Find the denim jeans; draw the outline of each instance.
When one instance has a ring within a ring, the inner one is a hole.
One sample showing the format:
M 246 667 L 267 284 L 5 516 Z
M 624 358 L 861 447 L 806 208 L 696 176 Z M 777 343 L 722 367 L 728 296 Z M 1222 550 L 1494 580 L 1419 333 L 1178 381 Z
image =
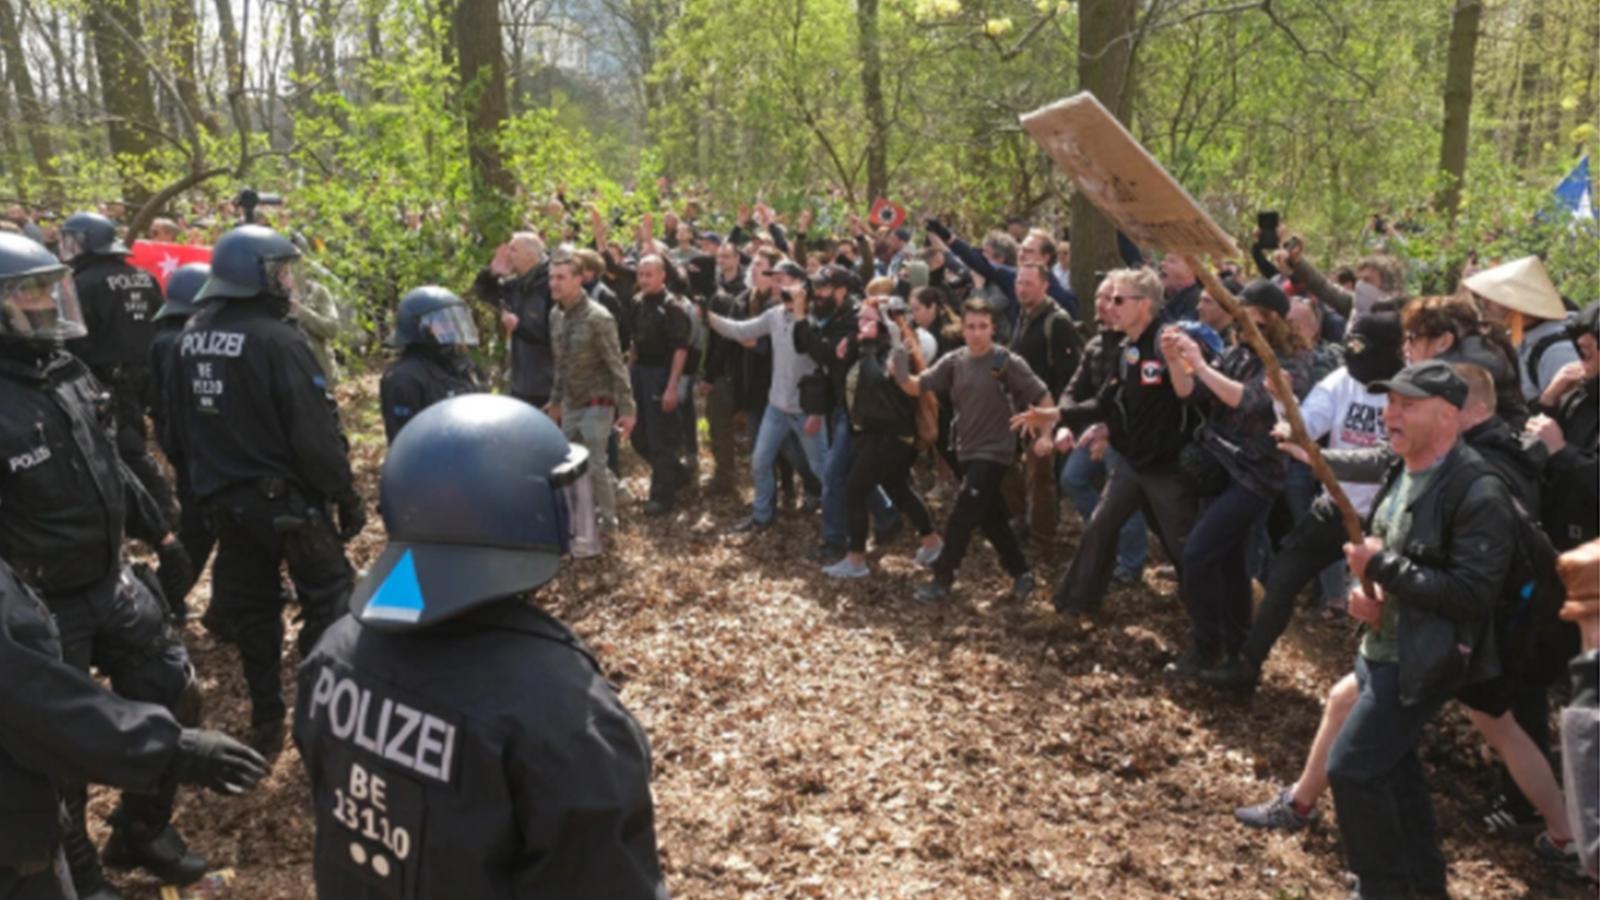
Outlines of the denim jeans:
M 774 477 L 791 479 L 797 475 L 801 480 L 807 496 L 820 506 L 821 490 L 821 481 L 812 471 L 798 440 L 791 433 L 783 440 Z M 767 406 L 763 406 L 760 411 L 745 411 L 749 441 L 752 451 L 757 442 Z
M 776 481 L 773 468 L 786 438 L 793 434 L 799 442 L 808 464 L 816 472 L 825 471 L 826 443 L 823 434 L 807 435 L 803 429 L 807 416 L 801 413 L 786 413 L 770 405 L 764 411 L 752 458 L 752 469 L 755 492 L 753 516 L 758 523 L 770 523 L 776 515 Z
M 1254 528 L 1272 503 L 1235 481 L 1205 504 L 1184 545 L 1180 575 L 1183 597 L 1190 617 L 1195 647 L 1208 655 L 1237 652 L 1244 644 L 1250 625 L 1252 596 L 1246 556 Z
M 1348 867 L 1359 879 L 1364 896 L 1406 896 L 1411 891 L 1442 892 L 1446 885 L 1446 865 L 1440 849 L 1429 789 L 1417 748 L 1423 729 L 1450 696 L 1428 697 L 1408 707 L 1399 700 L 1399 664 L 1370 662 L 1358 655 L 1355 671 L 1361 693 L 1331 748 L 1327 767 Z
M 845 548 L 849 542 L 847 503 L 847 484 L 856 453 L 847 414 L 842 405 L 831 414 L 831 429 L 826 429 L 828 440 L 826 458 L 822 475 L 822 534 L 824 543 L 836 548 Z M 874 528 L 881 531 L 892 526 L 898 517 L 882 488 L 875 485 L 870 489 L 869 506 Z
M 1060 491 L 1068 496 L 1086 527 L 1091 519 L 1100 498 L 1100 490 L 1095 482 L 1105 477 L 1109 467 L 1125 465 L 1113 449 L 1108 448 L 1102 461 L 1095 461 L 1087 447 L 1075 449 L 1068 455 L 1060 476 Z M 1147 526 L 1142 512 L 1136 511 L 1122 528 L 1118 538 L 1115 570 L 1117 574 L 1135 577 L 1143 570 L 1148 548 Z

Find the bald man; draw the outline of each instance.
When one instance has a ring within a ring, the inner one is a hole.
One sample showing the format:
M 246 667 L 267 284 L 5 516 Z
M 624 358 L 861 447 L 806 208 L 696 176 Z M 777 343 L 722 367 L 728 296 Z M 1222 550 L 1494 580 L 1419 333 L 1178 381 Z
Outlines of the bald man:
M 480 271 L 474 286 L 479 297 L 496 305 L 512 351 L 507 387 L 511 395 L 542 408 L 549 400 L 555 374 L 549 327 L 551 300 L 548 285 L 548 268 L 543 241 L 533 232 L 518 232 L 498 248 L 490 264 Z

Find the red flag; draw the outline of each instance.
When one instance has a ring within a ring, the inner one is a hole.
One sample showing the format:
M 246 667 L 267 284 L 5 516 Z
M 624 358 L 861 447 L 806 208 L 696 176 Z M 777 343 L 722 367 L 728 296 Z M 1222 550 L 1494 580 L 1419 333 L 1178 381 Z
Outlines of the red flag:
M 181 244 L 153 241 L 140 240 L 133 243 L 128 262 L 155 275 L 164 292 L 169 277 L 180 266 L 191 263 L 210 264 L 212 250 L 211 246 Z
M 899 228 L 906 221 L 907 215 L 904 207 L 885 198 L 880 197 L 874 203 L 870 211 L 869 217 L 873 225 L 887 228 L 891 230 Z

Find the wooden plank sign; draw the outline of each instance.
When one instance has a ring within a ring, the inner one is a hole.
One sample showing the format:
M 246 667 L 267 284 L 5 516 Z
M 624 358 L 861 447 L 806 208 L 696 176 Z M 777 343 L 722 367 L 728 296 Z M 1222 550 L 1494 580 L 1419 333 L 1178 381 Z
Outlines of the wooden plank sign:
M 1221 259 L 1242 256 L 1234 241 L 1091 93 L 1084 92 L 1021 116 L 1021 125 L 1049 153 L 1060 168 L 1070 175 L 1079 189 L 1136 244 L 1185 255 L 1211 255 Z

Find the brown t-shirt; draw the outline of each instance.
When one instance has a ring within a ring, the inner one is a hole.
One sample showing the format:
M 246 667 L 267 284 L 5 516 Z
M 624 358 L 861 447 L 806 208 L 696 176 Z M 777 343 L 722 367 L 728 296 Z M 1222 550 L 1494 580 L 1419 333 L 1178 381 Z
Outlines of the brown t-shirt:
M 1046 385 L 1031 369 L 1023 358 L 1007 349 L 996 346 L 986 355 L 974 358 L 965 346 L 940 358 L 919 380 L 923 392 L 948 392 L 954 407 L 953 433 L 957 455 L 962 461 L 983 460 L 1009 465 L 1016 457 L 1018 443 L 1008 423 L 1014 412 L 1042 401 L 1048 393 Z M 894 365 L 897 372 L 904 371 L 904 350 L 896 348 Z

